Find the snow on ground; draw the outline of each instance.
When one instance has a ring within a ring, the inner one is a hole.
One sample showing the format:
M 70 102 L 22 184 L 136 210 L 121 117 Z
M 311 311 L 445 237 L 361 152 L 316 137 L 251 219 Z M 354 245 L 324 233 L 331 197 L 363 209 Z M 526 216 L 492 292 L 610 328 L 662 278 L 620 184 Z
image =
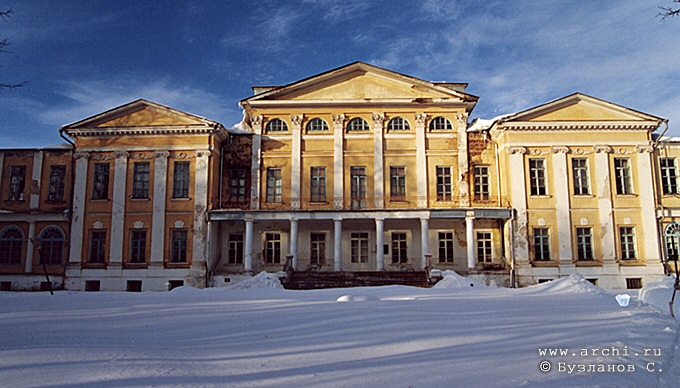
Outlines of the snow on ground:
M 678 386 L 680 368 L 674 366 L 680 359 L 676 349 L 678 324 L 666 311 L 649 305 L 649 296 L 659 292 L 667 302 L 670 294 L 661 281 L 646 289 L 625 308 L 615 301 L 616 292 L 602 290 L 575 276 L 519 290 L 484 286 L 423 289 L 400 286 L 367 288 L 294 291 L 277 288 L 275 283 L 262 282 L 267 276 L 262 274 L 255 287 L 199 290 L 186 287 L 163 293 L 37 293 L 0 292 L 0 381 L 3 386 L 22 387 L 51 386 L 84 387 L 156 386 L 305 387 L 364 387 L 383 386 L 396 387 L 467 386 L 500 387 L 529 386 Z M 343 297 L 368 303 L 337 303 Z

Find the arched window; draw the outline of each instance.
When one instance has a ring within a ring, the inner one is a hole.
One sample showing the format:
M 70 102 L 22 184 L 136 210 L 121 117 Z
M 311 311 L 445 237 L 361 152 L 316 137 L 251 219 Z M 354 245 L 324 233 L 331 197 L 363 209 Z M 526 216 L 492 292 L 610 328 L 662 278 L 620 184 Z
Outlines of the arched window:
M 680 225 L 676 222 L 672 222 L 665 227 L 664 233 L 665 241 L 666 257 L 666 261 L 676 261 L 679 259 L 680 249 Z
M 283 120 L 276 118 L 269 120 L 266 126 L 266 132 L 284 132 L 288 131 L 288 129 L 287 125 Z
M 367 131 L 370 129 L 368 124 L 364 119 L 360 118 L 353 118 L 348 122 L 347 127 L 346 126 L 347 131 Z
M 306 128 L 307 132 L 311 132 L 328 131 L 329 129 L 328 125 L 325 120 L 318 118 L 314 118 L 308 122 Z
M 452 130 L 452 125 L 450 121 L 443 117 L 439 116 L 434 118 L 430 121 L 429 128 L 431 130 Z
M 40 235 L 41 244 L 40 249 L 40 262 L 49 265 L 57 265 L 62 264 L 64 247 L 64 234 L 60 228 L 56 227 L 46 227 Z
M 9 226 L 0 233 L 0 264 L 20 264 L 22 255 L 24 236 L 22 230 L 15 226 Z
M 394 117 L 388 122 L 388 126 L 387 127 L 388 131 L 397 130 L 410 130 L 410 126 L 409 122 L 405 119 L 401 117 Z

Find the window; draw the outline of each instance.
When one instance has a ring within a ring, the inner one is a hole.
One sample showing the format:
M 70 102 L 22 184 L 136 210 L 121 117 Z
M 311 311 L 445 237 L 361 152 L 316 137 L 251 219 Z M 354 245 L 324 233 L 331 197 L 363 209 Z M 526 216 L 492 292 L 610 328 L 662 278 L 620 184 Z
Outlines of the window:
M 48 201 L 55 202 L 64 202 L 65 179 L 66 171 L 66 166 L 62 165 L 54 165 L 50 167 L 50 177 L 48 193 Z
M 0 264 L 21 264 L 24 236 L 22 230 L 15 226 L 11 226 L 4 229 L 0 235 Z
M 10 183 L 8 201 L 23 201 L 24 199 L 25 178 L 26 172 L 26 166 L 10 166 Z
M 362 232 L 357 233 L 351 233 L 351 263 L 368 263 L 368 233 Z
M 94 181 L 93 188 L 92 199 L 108 199 L 109 185 L 109 181 L 110 163 L 94 163 Z
M 142 290 L 142 281 L 140 280 L 128 280 L 126 283 L 126 291 L 129 292 L 141 292 Z
M 98 230 L 92 230 L 90 236 L 89 263 L 104 263 L 105 261 L 106 231 Z
M 325 247 L 326 233 L 310 233 L 310 264 L 325 264 L 325 255 L 326 245 Z
M 480 263 L 491 263 L 492 259 L 492 236 L 491 232 L 476 232 L 477 242 L 477 258 Z
M 574 187 L 574 195 L 586 195 L 590 194 L 589 183 L 588 170 L 587 159 L 583 158 L 573 158 L 572 161 L 573 185 Z
M 444 263 L 454 263 L 454 232 L 438 232 L 439 250 L 439 262 Z
M 392 200 L 401 201 L 405 200 L 406 194 L 406 182 L 405 167 L 401 166 L 395 167 L 390 167 L 390 196 Z
M 410 126 L 409 122 L 405 119 L 401 117 L 396 117 L 389 120 L 387 128 L 389 132 L 390 131 L 409 130 L 410 130 Z
M 544 159 L 529 159 L 530 179 L 530 187 L 531 195 L 546 195 L 545 170 L 545 163 Z
M 284 132 L 288 131 L 288 129 L 287 125 L 283 120 L 276 118 L 274 118 L 269 121 L 266 126 L 265 131 L 268 132 Z
M 173 190 L 172 194 L 173 198 L 189 198 L 190 176 L 190 162 L 186 161 L 174 161 L 173 186 Z
M 641 289 L 642 287 L 642 279 L 640 278 L 626 278 L 626 288 L 629 289 Z
M 96 292 L 100 291 L 101 287 L 100 281 L 98 280 L 86 280 L 85 285 L 85 291 L 88 292 Z
M 664 195 L 679 194 L 677 180 L 677 167 L 675 158 L 661 158 L 660 163 L 662 190 Z
M 474 196 L 475 200 L 482 201 L 489 199 L 489 174 L 487 166 L 475 166 L 473 170 L 474 176 Z
M 228 264 L 243 264 L 244 246 L 244 238 L 243 234 L 229 234 L 228 253 Z
M 452 200 L 451 168 L 452 167 L 446 166 L 437 166 L 436 168 L 437 184 L 436 188 L 438 201 L 448 201 Z
M 307 132 L 315 132 L 328 131 L 329 127 L 326 121 L 322 119 L 318 118 L 314 118 L 308 122 L 306 128 Z
M 146 230 L 131 230 L 130 239 L 130 263 L 146 263 Z
M 673 222 L 665 226 L 664 233 L 666 249 L 666 261 L 678 261 L 680 254 L 680 224 Z
M 632 260 L 636 259 L 635 233 L 634 227 L 620 227 L 619 230 L 620 239 L 621 255 L 622 260 Z
M 135 162 L 133 167 L 134 171 L 133 177 L 132 198 L 139 199 L 147 199 L 149 196 L 149 188 L 150 166 L 150 162 Z
M 247 185 L 246 178 L 246 169 L 231 169 L 229 172 L 229 201 L 235 203 L 242 203 L 246 202 Z
M 452 130 L 452 125 L 450 121 L 443 117 L 439 116 L 434 118 L 430 121 L 429 128 L 431 130 Z
M 615 174 L 617 194 L 621 195 L 632 194 L 631 173 L 630 171 L 629 160 L 628 158 L 614 158 Z
M 278 203 L 282 201 L 282 173 L 281 168 L 267 168 L 266 194 L 266 202 L 271 203 Z
M 403 263 L 407 263 L 407 238 L 406 233 L 400 232 L 394 232 L 391 234 L 392 246 L 392 256 L 391 254 L 393 264 Z
M 593 261 L 592 240 L 592 228 L 586 227 L 578 227 L 577 230 L 577 254 L 578 260 Z
M 41 263 L 48 265 L 57 265 L 62 264 L 63 259 L 64 243 L 65 238 L 62 230 L 56 227 L 48 227 L 42 231 L 40 235 L 40 251 L 39 255 Z
M 348 132 L 351 131 L 367 131 L 370 129 L 368 124 L 364 119 L 360 118 L 352 118 L 348 123 L 346 128 Z
M 533 235 L 534 257 L 536 261 L 550 261 L 550 245 L 549 228 L 540 228 L 536 227 L 538 228 L 533 228 Z
M 172 230 L 172 247 L 171 262 L 180 263 L 187 262 L 187 244 L 188 230 L 184 229 L 178 229 L 176 230 Z
M 361 208 L 365 207 L 366 189 L 366 167 L 350 167 L 351 183 L 351 194 L 352 208 Z
M 265 262 L 269 264 L 277 264 L 281 263 L 281 239 L 280 234 L 276 233 L 265 233 L 265 249 L 264 254 Z
M 326 202 L 326 167 L 311 167 L 311 183 L 310 188 L 311 192 L 310 194 L 312 202 Z

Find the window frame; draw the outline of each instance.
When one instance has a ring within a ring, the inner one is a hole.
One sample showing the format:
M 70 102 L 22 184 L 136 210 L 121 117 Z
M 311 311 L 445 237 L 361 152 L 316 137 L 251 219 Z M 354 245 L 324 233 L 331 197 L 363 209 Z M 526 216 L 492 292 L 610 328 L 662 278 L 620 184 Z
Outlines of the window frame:
M 680 194 L 680 192 L 678 189 L 678 177 L 677 158 L 659 158 L 660 177 L 662 185 L 662 191 L 664 195 L 671 195 Z
M 0 265 L 16 265 L 21 263 L 23 256 L 25 235 L 22 229 L 15 225 L 11 225 L 4 228 L 0 231 Z M 16 235 L 9 236 L 10 232 L 15 232 Z
M 547 191 L 546 178 L 545 170 L 546 170 L 544 158 L 529 158 L 529 169 L 530 191 L 531 196 L 544 196 L 548 195 Z
M 632 177 L 632 173 L 631 169 L 630 158 L 618 158 L 614 158 L 614 165 L 615 173 L 616 189 L 617 195 L 629 195 L 633 194 Z
M 102 229 L 94 229 L 90 231 L 90 240 L 88 258 L 88 263 L 96 263 L 98 264 L 106 262 L 106 240 L 107 236 L 106 230 Z
M 129 241 L 130 241 L 128 262 L 132 264 L 143 264 L 147 263 L 146 247 L 147 239 L 147 229 L 131 229 L 130 234 Z
M 453 129 L 452 122 L 448 119 L 442 116 L 436 116 L 430 120 L 428 127 L 430 131 L 452 131 Z
M 390 201 L 406 201 L 406 175 L 405 166 L 390 166 Z
M 39 236 L 40 240 L 40 247 L 39 260 L 40 264 L 51 265 L 61 265 L 64 261 L 65 237 L 65 233 L 61 228 L 54 226 L 48 226 L 42 230 Z
M 277 133 L 288 132 L 288 127 L 287 123 L 283 120 L 279 118 L 273 118 L 269 120 L 268 120 L 266 125 L 265 128 L 265 133 Z
M 455 232 L 451 231 L 438 231 L 438 245 L 439 263 L 454 263 L 455 255 Z
M 594 261 L 593 234 L 593 227 L 577 227 L 575 232 L 577 245 L 577 261 Z
M 173 263 L 188 263 L 188 241 L 189 233 L 188 229 L 171 229 L 171 254 L 170 261 Z
M 622 260 L 637 260 L 637 255 L 636 238 L 635 227 L 627 225 L 625 226 L 619 226 L 619 239 L 620 247 L 619 245 Z
M 351 263 L 368 263 L 369 259 L 369 255 L 370 237 L 368 232 L 351 232 L 350 237 L 350 257 Z
M 151 167 L 151 163 L 147 161 L 142 162 L 133 162 L 133 173 L 132 192 L 131 199 L 149 199 L 150 177 Z
M 326 166 L 310 166 L 310 202 L 323 203 L 327 202 L 326 177 Z
M 392 231 L 391 234 L 391 255 L 392 264 L 404 264 L 408 263 L 408 234 L 404 231 Z
M 110 170 L 110 163 L 94 163 L 93 173 L 92 198 L 94 200 L 107 200 L 109 196 Z M 99 177 L 102 177 L 100 182 Z
M 346 126 L 346 132 L 363 132 L 370 131 L 370 126 L 367 121 L 360 117 L 355 117 L 348 121 L 348 122 Z
M 329 127 L 328 123 L 324 120 L 318 117 L 315 117 L 308 121 L 306 125 L 306 132 L 308 133 L 327 132 L 329 131 Z
M 436 176 L 436 189 L 437 201 L 453 201 L 452 190 L 453 187 L 452 182 L 452 166 L 436 166 L 435 170 Z
M 228 258 L 227 264 L 234 265 L 239 265 L 244 263 L 244 235 L 241 233 L 229 233 L 228 250 Z
M 47 201 L 50 202 L 64 202 L 65 187 L 66 171 L 66 165 L 50 165 L 50 176 L 49 181 Z
M 573 194 L 577 196 L 580 195 L 591 195 L 590 185 L 589 168 L 589 163 L 588 158 L 571 158 L 572 169 L 573 189 Z
M 366 166 L 350 166 L 350 198 L 352 202 L 352 207 L 355 208 L 357 207 L 362 208 L 365 206 L 366 197 L 367 193 L 366 174 Z
M 483 165 L 473 165 L 474 199 L 476 201 L 490 201 L 490 185 L 489 166 Z
M 326 261 L 326 232 L 310 232 L 310 264 L 319 265 L 323 265 Z
M 494 254 L 493 249 L 493 231 L 476 231 L 475 236 L 475 243 L 478 263 L 487 264 L 492 263 Z
M 236 203 L 243 203 L 247 202 L 248 198 L 247 181 L 247 169 L 243 168 L 233 168 L 229 170 L 229 202 Z
M 25 195 L 24 195 L 26 179 L 26 165 L 11 165 L 10 168 L 8 197 L 8 201 L 14 202 L 18 202 L 25 201 Z
M 280 233 L 267 232 L 265 233 L 263 255 L 264 260 L 266 264 L 281 264 L 281 257 L 282 241 Z
M 400 116 L 399 116 L 392 118 L 388 121 L 387 128 L 388 131 L 408 131 L 412 128 L 410 128 L 410 124 L 408 120 Z
M 173 178 L 172 199 L 187 199 L 190 197 L 191 165 L 191 161 L 174 161 L 173 166 Z
M 282 168 L 278 167 L 270 167 L 266 169 L 266 197 L 265 199 L 266 203 L 282 203 Z
M 550 231 L 548 227 L 533 227 L 533 238 L 534 260 L 542 262 L 551 261 L 550 236 Z

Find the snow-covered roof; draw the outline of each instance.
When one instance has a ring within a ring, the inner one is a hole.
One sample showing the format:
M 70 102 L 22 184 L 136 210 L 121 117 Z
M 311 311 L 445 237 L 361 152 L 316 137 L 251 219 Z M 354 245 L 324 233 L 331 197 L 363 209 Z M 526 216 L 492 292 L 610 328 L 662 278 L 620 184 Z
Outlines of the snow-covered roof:
M 497 116 L 491 119 L 475 118 L 469 126 L 466 132 L 479 132 L 487 130 L 493 126 L 496 122 L 504 118 L 514 115 L 516 113 L 508 113 L 510 114 L 505 114 Z

